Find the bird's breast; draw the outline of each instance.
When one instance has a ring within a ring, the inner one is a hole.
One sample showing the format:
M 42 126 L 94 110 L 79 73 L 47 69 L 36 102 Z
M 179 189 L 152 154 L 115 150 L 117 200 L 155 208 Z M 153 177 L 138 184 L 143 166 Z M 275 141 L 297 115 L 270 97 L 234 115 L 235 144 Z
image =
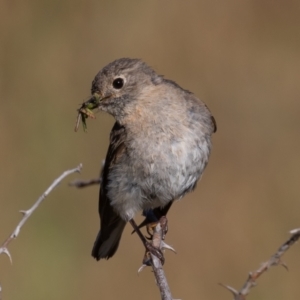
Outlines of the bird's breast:
M 161 202 L 165 204 L 172 200 L 179 198 L 188 191 L 192 189 L 201 175 L 207 162 L 210 151 L 210 138 L 203 135 L 192 132 L 186 128 L 182 128 L 182 134 L 178 135 L 174 130 L 166 130 L 166 128 L 151 128 L 153 132 L 147 131 L 143 131 L 128 140 L 126 160 L 125 164 L 128 171 L 127 175 L 141 190 L 144 198 L 149 200 L 158 198 Z

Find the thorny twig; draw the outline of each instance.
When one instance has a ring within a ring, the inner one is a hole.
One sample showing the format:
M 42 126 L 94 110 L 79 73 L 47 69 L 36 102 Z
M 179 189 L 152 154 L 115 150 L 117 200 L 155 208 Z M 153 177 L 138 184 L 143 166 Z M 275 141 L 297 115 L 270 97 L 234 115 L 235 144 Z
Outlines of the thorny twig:
M 150 258 L 150 264 L 152 267 L 155 276 L 156 282 L 159 288 L 162 300 L 173 300 L 169 286 L 163 269 L 161 260 L 153 254 L 146 252 L 144 260 L 145 263 L 139 268 L 138 272 L 141 272 L 149 263 Z M 165 243 L 164 240 L 167 230 L 167 217 L 162 217 L 158 223 L 153 229 L 152 241 L 152 245 L 157 248 L 161 250 L 168 249 L 174 252 L 176 251 L 173 248 Z M 150 255 L 150 257 L 146 256 Z
M 171 293 L 165 274 L 160 259 L 155 256 L 155 255 L 151 254 L 152 264 L 152 268 L 155 275 L 156 281 L 160 291 L 162 300 L 171 300 L 173 299 Z M 154 229 L 153 237 L 152 241 L 153 245 L 154 246 L 158 248 L 162 248 L 163 244 L 163 240 L 164 224 L 161 223 L 162 219 L 160 221 Z
M 5 253 L 9 258 L 12 263 L 12 258 L 10 253 L 7 248 L 9 244 L 12 240 L 16 239 L 19 234 L 21 229 L 30 216 L 56 186 L 58 186 L 63 179 L 69 175 L 76 172 L 80 172 L 82 168 L 82 164 L 80 164 L 80 165 L 73 169 L 66 171 L 60 176 L 56 179 L 54 181 L 49 187 L 38 199 L 29 210 L 23 210 L 19 211 L 23 214 L 23 216 L 21 220 L 17 226 L 11 234 L 3 243 L 0 248 L 0 254 Z
M 250 291 L 250 289 L 257 285 L 256 280 L 265 272 L 271 267 L 274 266 L 281 265 L 287 269 L 286 264 L 280 259 L 283 255 L 293 244 L 297 242 L 300 237 L 300 228 L 289 231 L 292 236 L 282 245 L 279 248 L 275 254 L 271 256 L 271 258 L 260 266 L 256 271 L 250 272 L 246 281 L 242 288 L 238 291 L 230 286 L 222 284 L 221 285 L 230 291 L 233 295 L 235 300 L 245 300 Z

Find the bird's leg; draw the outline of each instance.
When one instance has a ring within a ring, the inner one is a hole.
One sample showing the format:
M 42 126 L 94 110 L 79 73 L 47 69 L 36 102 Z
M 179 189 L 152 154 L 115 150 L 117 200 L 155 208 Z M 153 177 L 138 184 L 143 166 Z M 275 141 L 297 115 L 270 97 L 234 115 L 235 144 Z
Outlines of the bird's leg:
M 145 237 L 149 240 L 152 240 L 153 236 L 153 232 L 155 227 L 157 226 L 158 222 L 153 222 L 146 225 L 146 227 L 147 235 L 148 233 L 149 237 Z
M 162 216 L 159 220 L 160 221 L 150 223 L 146 225 L 146 230 L 150 237 L 147 239 L 151 239 L 152 240 L 154 229 L 157 225 L 159 222 L 162 228 L 162 240 L 164 240 L 166 235 L 168 231 L 168 221 L 166 216 Z
M 151 264 L 150 261 L 152 261 L 148 259 L 150 253 L 154 255 L 159 258 L 163 266 L 164 262 L 164 257 L 162 252 L 161 249 L 158 248 L 152 245 L 152 243 L 148 241 L 147 240 L 138 227 L 138 226 L 134 220 L 132 219 L 128 221 L 132 226 L 134 230 L 138 235 L 143 243 L 147 251 L 144 259 L 145 264 Z

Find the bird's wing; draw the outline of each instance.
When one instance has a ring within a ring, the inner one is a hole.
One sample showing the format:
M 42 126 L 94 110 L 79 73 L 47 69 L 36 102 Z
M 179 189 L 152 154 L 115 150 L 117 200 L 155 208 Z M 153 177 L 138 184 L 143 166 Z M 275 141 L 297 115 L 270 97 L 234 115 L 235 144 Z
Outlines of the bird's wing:
M 124 153 L 125 149 L 125 145 L 124 143 L 126 136 L 125 128 L 116 122 L 113 127 L 110 136 L 110 143 L 106 157 L 105 163 L 104 167 L 102 171 L 102 181 L 100 190 L 99 201 L 99 213 L 101 220 L 101 227 L 106 224 L 113 222 L 116 215 L 113 210 L 109 202 L 107 195 L 107 187 L 109 179 L 108 178 L 109 171 L 113 165 L 117 162 L 120 156 Z
M 110 139 L 110 143 L 106 158 L 104 167 L 102 171 L 102 179 L 99 197 L 99 212 L 101 223 L 101 228 L 93 247 L 92 256 L 98 260 L 105 257 L 107 259 L 114 255 L 118 247 L 124 227 L 125 227 L 126 223 L 114 210 L 110 203 L 107 193 L 107 186 L 109 182 L 108 174 L 111 168 L 118 160 L 125 150 L 125 146 L 124 142 L 126 135 L 125 128 L 116 122 L 111 132 Z

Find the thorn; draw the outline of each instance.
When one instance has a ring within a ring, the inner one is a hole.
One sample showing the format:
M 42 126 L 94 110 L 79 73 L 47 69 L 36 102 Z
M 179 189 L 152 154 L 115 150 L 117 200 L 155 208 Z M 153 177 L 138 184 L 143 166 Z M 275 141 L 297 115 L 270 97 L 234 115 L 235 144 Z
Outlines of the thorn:
M 6 254 L 9 258 L 11 265 L 12 263 L 12 258 L 10 253 L 7 248 L 2 248 L 2 252 Z
M 238 291 L 231 287 L 227 285 L 225 285 L 221 283 L 218 284 L 220 285 L 231 292 L 234 296 L 235 298 L 238 294 Z
M 142 272 L 144 268 L 148 267 L 146 266 L 148 265 L 144 264 L 138 269 L 138 274 Z
M 279 261 L 279 265 L 280 265 L 286 269 L 286 271 L 289 271 L 288 267 L 286 263 L 282 261 Z
M 166 249 L 171 251 L 176 254 L 177 254 L 176 250 L 174 248 L 167 244 L 163 241 L 161 241 L 161 249 L 164 249 L 162 250 Z
M 81 173 L 81 170 L 83 166 L 81 162 L 77 168 L 77 172 L 80 173 Z
M 26 215 L 27 213 L 27 211 L 23 210 L 18 211 L 23 215 Z
M 290 234 L 293 234 L 291 235 L 296 234 L 300 233 L 300 228 L 296 228 L 298 229 L 294 229 L 290 231 Z

